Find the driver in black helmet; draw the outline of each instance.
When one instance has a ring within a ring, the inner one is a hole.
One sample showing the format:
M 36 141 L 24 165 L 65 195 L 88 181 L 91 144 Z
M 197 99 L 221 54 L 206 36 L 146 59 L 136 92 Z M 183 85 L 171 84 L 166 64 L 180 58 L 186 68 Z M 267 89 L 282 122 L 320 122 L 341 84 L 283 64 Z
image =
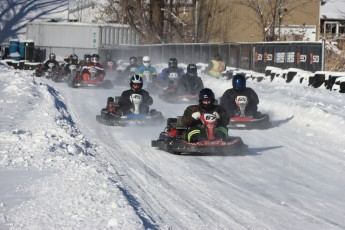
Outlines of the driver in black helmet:
M 162 83 L 163 86 L 167 86 L 170 83 L 177 85 L 178 80 L 183 76 L 185 75 L 185 73 L 183 69 L 179 67 L 178 66 L 178 60 L 175 58 L 170 58 L 169 61 L 168 67 L 163 69 L 161 73 L 159 74 L 159 78 Z
M 40 66 L 35 69 L 35 75 L 40 77 L 41 76 L 45 73 L 44 72 L 49 70 L 50 69 L 49 64 L 52 63 L 51 65 L 54 66 L 51 68 L 58 70 L 59 68 L 59 64 L 56 60 L 56 55 L 54 53 L 50 53 L 48 59 L 49 57 L 49 59 L 39 65 Z
M 117 79 L 122 82 L 127 84 L 128 80 L 131 76 L 135 75 L 136 72 L 139 66 L 138 62 L 137 61 L 137 57 L 133 56 L 129 58 L 129 64 L 123 72 L 123 74 L 121 70 L 118 71 L 119 78 Z
M 182 123 L 187 126 L 187 134 L 186 138 L 188 142 L 198 142 L 200 138 L 206 137 L 206 131 L 205 126 L 204 128 L 200 119 L 201 115 L 205 113 L 209 113 L 214 114 L 217 119 L 217 126 L 215 129 L 215 135 L 217 138 L 221 138 L 225 139 L 228 135 L 228 131 L 227 126 L 230 120 L 228 115 L 226 111 L 223 107 L 219 105 L 215 105 L 215 96 L 212 90 L 208 88 L 205 88 L 199 91 L 199 105 L 192 105 L 187 107 L 182 117 Z
M 127 77 L 128 80 L 128 76 L 133 76 L 136 72 L 139 66 L 138 61 L 137 63 L 137 58 L 135 56 L 131 56 L 129 60 L 129 64 L 126 68 L 124 72 L 124 73 Z
M 79 68 L 78 64 L 79 60 L 79 57 L 75 54 L 71 54 L 69 57 L 69 61 L 70 59 L 69 63 L 65 64 L 64 67 L 64 74 L 70 74 L 71 72 L 70 66 L 73 65 L 76 67 L 77 70 Z
M 222 96 L 221 99 L 220 105 L 222 105 L 227 111 L 230 117 L 239 116 L 240 112 L 238 106 L 237 106 L 235 101 L 238 95 L 239 96 L 246 96 L 248 104 L 247 105 L 245 111 L 246 116 L 251 116 L 255 117 L 260 116 L 261 113 L 257 111 L 258 109 L 259 100 L 258 96 L 254 90 L 252 88 L 246 87 L 246 79 L 244 74 L 237 74 L 233 77 L 232 82 L 233 88 L 226 90 Z
M 50 70 L 58 71 L 60 70 L 60 66 L 56 59 L 56 55 L 54 53 L 50 53 L 49 55 L 49 59 L 45 61 L 46 62 L 40 64 L 40 66 L 35 69 L 35 75 L 38 76 L 42 76 L 46 70 L 47 71 L 51 69 L 49 68 L 53 68 Z
M 143 79 L 141 76 L 137 75 L 133 75 L 130 80 L 130 85 L 131 89 L 127 90 L 126 90 L 122 93 L 118 103 L 119 103 L 121 115 L 125 115 L 133 113 L 136 114 L 148 114 L 149 112 L 149 106 L 153 104 L 153 100 L 148 91 L 142 89 L 143 85 Z M 138 107 L 135 106 L 138 105 Z
M 109 71 L 110 72 L 116 69 L 117 68 L 116 63 L 113 59 L 111 54 L 109 51 L 107 54 L 106 52 L 105 59 L 102 66 L 104 67 L 105 71 Z
M 91 62 L 87 62 L 85 66 L 82 67 L 81 72 L 82 77 L 84 81 L 93 80 L 103 81 L 105 77 L 105 71 L 102 65 L 99 63 L 100 57 L 98 54 L 94 54 L 92 55 L 91 56 Z M 87 59 L 89 57 L 88 55 Z
M 91 62 L 91 54 L 87 53 L 84 54 L 84 59 L 80 60 L 78 64 L 80 67 L 89 66 L 90 66 L 94 64 Z
M 181 77 L 179 81 L 177 83 L 177 94 L 180 95 L 184 95 L 188 94 L 197 95 L 201 89 L 205 88 L 204 87 L 202 79 L 198 76 L 197 70 L 197 66 L 194 64 L 189 64 L 187 67 L 187 72 L 185 76 Z
M 60 66 L 57 60 L 56 59 L 56 55 L 54 53 L 50 53 L 49 55 L 49 59 L 48 60 L 44 62 L 44 68 L 46 71 L 51 68 L 49 66 L 50 63 L 54 64 L 53 67 L 53 69 L 57 70 L 61 67 Z

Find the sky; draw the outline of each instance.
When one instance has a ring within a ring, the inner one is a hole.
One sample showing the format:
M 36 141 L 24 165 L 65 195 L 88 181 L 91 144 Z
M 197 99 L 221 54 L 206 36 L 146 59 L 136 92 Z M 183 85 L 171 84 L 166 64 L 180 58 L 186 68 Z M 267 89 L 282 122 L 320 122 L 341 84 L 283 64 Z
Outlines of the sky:
M 33 77 L 32 71 L 0 68 L 0 229 L 84 229 L 219 229 L 318 230 L 323 229 L 332 230 L 345 229 L 345 176 L 345 95 L 339 92 L 326 90 L 324 86 L 314 88 L 296 80 L 287 84 L 280 78 L 275 78 L 272 82 L 268 79 L 258 82 L 249 78 L 247 85 L 256 91 L 260 99 L 259 110 L 269 115 L 274 126 L 266 130 L 229 130 L 229 135 L 240 136 L 249 147 L 246 156 L 207 154 L 175 155 L 151 147 L 151 141 L 156 140 L 164 129 L 164 123 L 151 127 L 110 127 L 98 123 L 95 118 L 106 103 L 106 97 L 120 95 L 128 86 L 115 85 L 114 89 L 79 89 L 69 88 L 66 83 L 58 83 L 42 78 Z M 181 116 L 187 104 L 168 104 L 152 94 L 154 102 L 151 108 L 162 112 L 165 118 Z M 218 99 L 226 89 L 231 88 L 231 83 L 223 79 L 214 79 L 199 73 L 207 87 L 212 88 Z M 113 76 L 108 73 L 107 78 L 113 81 Z

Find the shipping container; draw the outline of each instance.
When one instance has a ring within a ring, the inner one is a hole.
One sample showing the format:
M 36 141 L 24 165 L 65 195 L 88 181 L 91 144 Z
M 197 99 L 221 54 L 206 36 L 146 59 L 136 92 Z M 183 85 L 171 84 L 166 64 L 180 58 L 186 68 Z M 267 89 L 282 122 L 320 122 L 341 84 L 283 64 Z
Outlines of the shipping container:
M 45 47 L 69 47 L 87 49 L 94 49 L 112 47 L 122 45 L 137 45 L 139 42 L 139 38 L 133 30 L 128 25 L 116 24 L 97 24 L 93 23 L 65 22 L 32 22 L 27 24 L 27 39 L 30 39 L 34 41 L 36 46 Z

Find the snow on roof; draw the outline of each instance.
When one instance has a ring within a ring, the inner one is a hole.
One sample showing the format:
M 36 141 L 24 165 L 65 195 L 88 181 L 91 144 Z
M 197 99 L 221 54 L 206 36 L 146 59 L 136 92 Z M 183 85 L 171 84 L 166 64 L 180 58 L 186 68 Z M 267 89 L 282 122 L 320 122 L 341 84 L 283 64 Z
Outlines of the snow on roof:
M 331 19 L 338 19 L 345 20 L 345 1 L 343 0 L 326 0 L 326 3 L 323 5 L 321 5 L 320 14 L 320 18 Z

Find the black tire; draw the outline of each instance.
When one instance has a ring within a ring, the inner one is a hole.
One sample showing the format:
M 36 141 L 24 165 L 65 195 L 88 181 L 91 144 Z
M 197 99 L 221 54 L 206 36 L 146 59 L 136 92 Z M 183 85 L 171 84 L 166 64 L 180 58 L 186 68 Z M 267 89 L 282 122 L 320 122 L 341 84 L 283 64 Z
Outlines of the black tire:
M 172 153 L 172 154 L 177 155 L 181 155 L 181 152 L 177 152 L 175 151 L 173 152 Z
M 102 116 L 100 115 L 96 115 L 96 121 L 97 121 L 101 122 L 102 118 Z

